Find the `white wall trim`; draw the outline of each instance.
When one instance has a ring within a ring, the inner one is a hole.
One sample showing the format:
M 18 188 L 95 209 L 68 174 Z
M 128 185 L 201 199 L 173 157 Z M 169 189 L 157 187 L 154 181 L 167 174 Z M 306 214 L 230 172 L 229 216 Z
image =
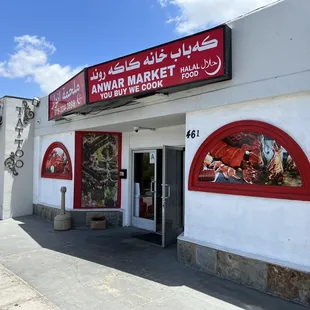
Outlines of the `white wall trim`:
M 54 205 L 43 202 L 39 202 L 39 201 L 35 203 L 32 204 L 36 205 L 40 205 L 45 207 L 49 207 L 57 209 L 60 209 L 61 207 L 59 202 L 59 206 Z M 66 211 L 71 211 L 71 209 L 68 209 L 66 206 L 66 209 L 65 207 Z

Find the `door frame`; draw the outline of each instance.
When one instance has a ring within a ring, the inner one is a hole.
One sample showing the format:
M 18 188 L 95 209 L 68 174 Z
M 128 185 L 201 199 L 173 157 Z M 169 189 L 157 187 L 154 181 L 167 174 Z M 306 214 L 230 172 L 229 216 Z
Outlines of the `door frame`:
M 162 248 L 166 248 L 165 241 L 165 225 L 166 213 L 165 215 L 166 207 L 166 203 L 170 196 L 170 193 L 168 197 L 166 195 L 166 189 L 167 185 L 168 185 L 169 189 L 169 194 L 170 192 L 170 184 L 166 184 L 166 153 L 165 151 L 166 147 L 169 148 L 182 152 L 182 173 L 183 177 L 182 188 L 182 212 L 181 216 L 184 217 L 184 206 L 185 202 L 184 198 L 185 194 L 185 180 L 184 176 L 185 172 L 185 146 L 177 146 L 165 145 L 161 148 L 163 149 L 162 172 L 162 197 L 161 201 L 162 205 L 162 245 L 161 243 Z M 183 218 L 181 222 L 185 221 L 184 220 Z M 184 225 L 183 228 L 184 230 Z
M 135 167 L 134 162 L 134 155 L 136 154 L 143 153 L 147 153 L 151 151 L 156 151 L 161 148 L 156 147 L 152 148 L 147 148 L 131 149 L 131 153 L 130 151 L 131 157 L 130 161 L 131 163 L 131 167 L 130 190 L 131 198 L 130 200 L 131 204 L 130 213 L 131 221 L 131 225 L 138 228 L 143 229 L 154 232 L 156 232 L 156 218 L 157 204 L 156 200 L 157 184 L 157 155 L 156 158 L 154 169 L 154 220 L 145 219 L 137 217 L 134 216 L 135 201 L 134 184 L 134 176 L 135 170 L 134 172 Z
M 128 209 L 129 213 L 129 219 L 130 226 L 138 227 L 134 225 L 134 218 L 133 214 L 134 210 L 134 198 L 135 200 L 134 191 L 134 153 L 139 153 L 148 152 L 154 150 L 163 150 L 164 146 L 165 145 L 160 145 L 162 146 L 147 147 L 139 148 L 131 148 L 130 151 L 130 159 L 129 157 L 130 169 L 129 174 L 130 176 L 128 180 L 129 182 L 129 203 L 130 205 Z M 185 206 L 185 191 L 186 187 L 185 174 L 185 145 L 166 145 L 168 146 L 183 149 L 184 152 L 183 157 L 183 178 L 184 176 L 183 183 L 183 215 L 182 213 L 183 219 L 183 224 L 184 226 Z M 154 211 L 154 228 L 153 232 L 157 233 L 156 232 L 156 219 L 157 221 L 155 209 Z M 159 184 L 162 184 L 163 178 L 162 180 L 159 180 L 155 183 Z M 141 228 L 147 230 L 149 230 L 146 228 Z M 157 209 L 157 204 L 156 207 Z

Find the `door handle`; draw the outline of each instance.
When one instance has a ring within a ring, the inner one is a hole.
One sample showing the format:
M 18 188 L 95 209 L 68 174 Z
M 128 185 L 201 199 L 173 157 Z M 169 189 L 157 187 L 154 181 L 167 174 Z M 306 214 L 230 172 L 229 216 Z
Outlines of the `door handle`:
M 168 184 L 166 184 L 168 191 L 168 196 L 165 198 L 170 198 L 171 192 L 170 185 Z
M 161 198 L 167 199 L 169 198 L 171 194 L 170 185 L 168 184 L 162 184 L 163 188 L 163 196 Z M 166 190 L 167 188 L 168 194 L 166 197 L 165 193 L 166 195 Z
M 154 193 L 155 192 L 154 188 L 155 190 L 155 181 L 151 181 L 151 192 Z

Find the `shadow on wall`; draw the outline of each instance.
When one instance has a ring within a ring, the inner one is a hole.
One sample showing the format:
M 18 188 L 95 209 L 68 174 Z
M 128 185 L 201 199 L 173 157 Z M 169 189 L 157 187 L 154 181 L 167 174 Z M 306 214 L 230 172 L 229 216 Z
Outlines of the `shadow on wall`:
M 33 124 L 29 122 L 29 130 L 28 137 L 23 139 L 23 143 L 20 149 L 23 153 L 22 157 L 15 156 L 15 168 L 18 175 L 14 175 L 12 170 L 7 167 L 4 168 L 7 173 L 5 178 L 4 191 L 4 202 L 3 206 L 4 212 L 4 219 L 12 217 L 31 215 L 33 212 L 33 207 L 32 203 L 33 197 L 33 150 L 34 146 L 33 137 Z M 14 150 L 8 150 L 5 159 L 7 159 L 11 152 L 16 152 L 17 148 L 17 144 Z M 16 156 L 17 155 L 21 155 L 21 152 L 17 151 Z
M 29 236 L 44 248 L 54 251 L 51 255 L 55 259 L 62 262 L 63 270 L 58 270 L 59 264 L 50 267 L 58 269 L 50 281 L 61 286 L 63 280 L 59 275 L 62 271 L 67 277 L 71 276 L 70 265 L 75 264 L 69 256 L 96 264 L 87 264 L 87 274 L 81 272 L 80 276 L 86 287 L 88 282 L 94 283 L 107 277 L 108 268 L 114 269 L 170 287 L 180 287 L 185 286 L 199 292 L 237 306 L 243 309 L 249 309 L 272 310 L 276 309 L 287 310 L 300 310 L 305 308 L 301 306 L 292 304 L 236 284 L 181 265 L 177 260 L 177 250 L 175 245 L 165 249 L 139 240 L 133 237 L 139 234 L 145 234 L 145 232 L 132 227 L 115 228 L 102 231 L 80 230 L 71 230 L 63 232 L 55 232 L 51 223 L 45 222 L 33 216 L 18 219 L 20 227 L 29 235 L 22 235 L 29 241 Z M 40 272 L 51 274 L 51 270 L 43 264 Z M 134 293 L 136 289 L 141 289 L 141 287 L 128 287 L 129 291 Z M 71 289 L 77 291 L 81 288 L 71 287 Z M 94 297 L 98 291 L 94 288 Z M 145 285 L 146 290 L 150 289 Z

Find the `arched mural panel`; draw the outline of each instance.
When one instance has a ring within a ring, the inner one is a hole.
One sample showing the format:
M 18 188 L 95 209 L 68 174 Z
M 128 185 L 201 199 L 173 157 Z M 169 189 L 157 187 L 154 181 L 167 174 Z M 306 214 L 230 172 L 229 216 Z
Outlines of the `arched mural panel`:
M 62 143 L 58 142 L 53 142 L 47 149 L 43 158 L 41 172 L 41 177 L 44 178 L 61 179 L 72 180 L 72 166 L 70 156 L 66 148 Z
M 197 152 L 192 163 L 189 179 L 189 190 L 264 197 L 289 199 L 310 200 L 309 181 L 310 164 L 303 151 L 293 139 L 280 129 L 264 122 L 252 121 L 241 121 L 229 124 L 219 129 L 206 139 Z

